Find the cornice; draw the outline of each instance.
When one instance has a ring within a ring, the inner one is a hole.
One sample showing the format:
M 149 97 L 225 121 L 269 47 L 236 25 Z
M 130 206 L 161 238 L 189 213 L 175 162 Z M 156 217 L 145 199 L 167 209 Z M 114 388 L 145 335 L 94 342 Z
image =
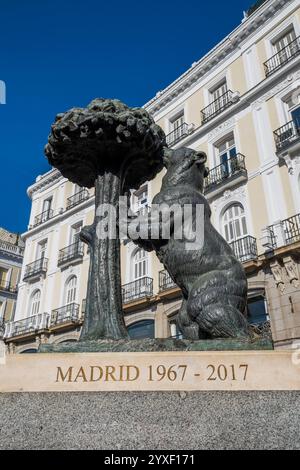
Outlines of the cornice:
M 47 173 L 43 175 L 38 177 L 36 180 L 36 182 L 27 189 L 27 193 L 30 198 L 32 198 L 33 194 L 41 191 L 46 189 L 47 187 L 51 186 L 55 183 L 60 180 L 63 180 L 64 178 L 61 174 L 57 169 L 52 169 Z
M 154 115 L 166 105 L 171 102 L 184 92 L 190 88 L 200 79 L 204 76 L 229 55 L 233 53 L 238 47 L 264 23 L 271 18 L 284 7 L 293 2 L 295 0 L 270 0 L 264 4 L 254 13 L 246 19 L 229 35 L 207 54 L 176 80 L 162 91 L 158 92 L 156 96 L 144 105 L 144 108 L 153 115 Z

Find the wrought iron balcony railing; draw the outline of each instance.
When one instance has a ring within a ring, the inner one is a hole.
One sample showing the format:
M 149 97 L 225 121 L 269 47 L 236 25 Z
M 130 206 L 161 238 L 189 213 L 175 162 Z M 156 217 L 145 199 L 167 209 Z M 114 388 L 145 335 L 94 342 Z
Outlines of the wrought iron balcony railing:
M 67 199 L 67 210 L 68 210 L 80 204 L 85 201 L 89 198 L 89 193 L 87 189 L 83 189 L 76 193 L 72 196 Z
M 151 297 L 153 294 L 153 279 L 149 277 L 144 277 L 133 282 L 126 284 L 122 286 L 122 299 L 124 304 L 140 299 L 147 297 Z
M 10 293 L 14 293 L 14 294 L 18 292 L 17 286 L 12 284 L 11 283 L 6 281 L 1 281 L 0 279 L 0 291 L 8 292 Z
M 296 243 L 294 242 L 300 241 L 300 214 L 298 214 L 294 216 L 289 218 L 282 221 L 286 244 Z
M 5 329 L 4 338 L 8 339 L 14 337 L 23 335 L 34 334 L 39 331 L 43 330 L 48 329 L 49 317 L 48 313 L 43 313 L 35 315 L 18 321 L 10 322 L 5 323 Z
M 284 149 L 299 139 L 300 139 L 300 119 L 294 119 L 286 124 L 275 131 L 274 132 L 275 140 L 277 151 L 280 151 Z
M 173 145 L 188 135 L 188 125 L 187 123 L 183 123 L 182 125 L 175 129 L 166 136 L 166 141 L 167 145 L 171 146 Z
M 46 211 L 45 211 L 35 217 L 34 221 L 34 225 L 32 226 L 36 227 L 44 223 L 49 220 L 53 217 L 53 210 L 51 209 Z
M 167 270 L 163 270 L 159 272 L 159 290 L 162 291 L 176 287 L 178 287 L 177 286 L 170 276 Z
M 48 259 L 47 258 L 44 258 L 37 260 L 34 262 L 27 265 L 25 269 L 25 272 L 23 280 L 25 281 L 33 277 L 44 274 L 47 272 L 48 263 Z
M 84 255 L 84 246 L 82 242 L 81 241 L 77 241 L 77 242 L 64 248 L 59 251 L 58 263 L 58 267 L 68 262 L 70 262 L 76 260 L 82 259 Z
M 293 59 L 300 54 L 300 37 L 298 37 L 293 41 L 291 42 L 268 60 L 264 64 L 266 77 L 267 77 L 274 73 Z
M 204 189 L 206 193 L 213 190 L 217 186 L 226 181 L 240 174 L 244 174 L 247 175 L 247 171 L 245 163 L 245 156 L 239 153 L 233 157 L 232 157 L 225 162 L 210 170 L 208 175 L 205 179 L 204 185 Z
M 255 238 L 251 236 L 247 236 L 247 237 L 242 238 L 231 243 L 230 244 L 231 247 L 235 255 L 242 263 L 251 260 L 258 258 L 257 242 L 256 238 Z
M 80 322 L 81 318 L 80 313 L 80 305 L 75 303 L 72 303 L 58 309 L 53 310 L 51 314 L 50 321 L 50 327 L 52 327 L 62 325 L 68 323 L 76 323 Z
M 201 111 L 202 117 L 202 124 L 206 123 L 221 113 L 226 109 L 231 106 L 234 102 L 234 93 L 230 90 L 228 90 L 228 91 L 218 98 L 205 108 Z

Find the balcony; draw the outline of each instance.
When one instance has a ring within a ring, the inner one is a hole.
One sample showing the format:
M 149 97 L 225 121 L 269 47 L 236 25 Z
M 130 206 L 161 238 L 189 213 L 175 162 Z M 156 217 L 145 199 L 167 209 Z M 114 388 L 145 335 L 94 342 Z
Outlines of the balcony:
M 291 42 L 268 60 L 264 64 L 266 77 L 270 76 L 278 70 L 296 57 L 300 54 L 300 37 L 298 37 L 293 41 Z
M 201 111 L 202 117 L 202 124 L 205 124 L 221 113 L 226 109 L 232 105 L 236 100 L 237 95 L 230 90 L 229 90 Z
M 149 277 L 145 277 L 135 281 L 122 286 L 122 296 L 123 304 L 129 303 L 138 300 L 149 297 L 152 297 L 153 293 L 153 279 Z
M 42 258 L 32 263 L 27 265 L 25 269 L 25 272 L 23 280 L 26 281 L 33 280 L 41 276 L 46 274 L 48 265 L 48 259 L 46 258 Z
M 81 323 L 80 307 L 77 303 L 72 303 L 58 309 L 53 310 L 50 317 L 50 323 L 49 328 L 54 329 L 52 328 L 63 326 L 77 324 Z
M 247 180 L 247 171 L 245 163 L 245 156 L 239 153 L 233 157 L 232 157 L 225 162 L 210 170 L 208 175 L 205 179 L 204 186 L 204 190 L 205 194 L 212 193 L 216 194 L 220 189 L 220 187 L 222 191 L 224 189 L 224 185 L 228 186 L 232 186 L 239 183 Z
M 175 129 L 170 133 L 166 136 L 166 142 L 168 146 L 170 146 L 174 145 L 189 134 L 189 128 L 188 124 L 184 123 L 182 125 Z
M 169 289 L 176 288 L 177 286 L 172 279 L 169 274 L 167 270 L 163 270 L 159 272 L 159 291 L 161 292 Z
M 275 140 L 277 152 L 280 153 L 284 151 L 300 144 L 300 119 L 294 119 L 278 129 L 274 133 Z
M 18 292 L 17 286 L 13 285 L 9 282 L 4 281 L 0 281 L 0 291 L 15 294 Z
M 75 243 L 64 248 L 59 251 L 58 263 L 58 267 L 60 267 L 64 265 L 69 264 L 73 262 L 82 260 L 82 259 L 84 255 L 84 246 L 82 242 L 79 241 Z
M 85 201 L 89 198 L 89 194 L 88 190 L 84 189 L 76 193 L 72 196 L 67 199 L 67 205 L 66 209 L 69 210 Z
M 49 315 L 45 313 L 41 313 L 43 314 L 38 314 L 18 321 L 10 322 L 6 323 L 5 328 L 4 338 L 7 339 L 13 338 L 21 336 L 30 336 L 34 335 L 38 332 L 48 328 Z
M 247 236 L 247 237 L 242 238 L 231 243 L 230 242 L 230 247 L 231 247 L 235 255 L 240 262 L 244 263 L 251 260 L 258 258 L 257 243 L 256 238 L 255 238 L 251 236 Z
M 33 227 L 36 227 L 44 223 L 49 220 L 53 217 L 53 210 L 51 209 L 46 211 L 45 211 L 35 217 Z
M 4 251 L 11 254 L 15 254 L 17 256 L 23 256 L 24 252 L 24 248 L 14 244 L 4 241 L 1 240 L 0 243 L 0 250 Z

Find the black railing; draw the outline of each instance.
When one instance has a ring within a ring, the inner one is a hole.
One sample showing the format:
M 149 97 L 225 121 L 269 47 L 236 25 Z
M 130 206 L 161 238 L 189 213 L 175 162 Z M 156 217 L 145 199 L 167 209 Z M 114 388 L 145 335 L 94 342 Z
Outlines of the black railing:
M 300 241 L 300 214 L 298 214 L 294 216 L 289 218 L 282 221 L 285 237 L 286 244 L 296 243 L 294 242 Z
M 170 275 L 167 270 L 163 270 L 159 272 L 159 290 L 162 291 L 172 288 L 177 287 L 177 286 L 174 282 L 170 276 Z
M 48 260 L 47 258 L 42 258 L 26 266 L 25 271 L 24 277 L 23 279 L 24 281 L 32 277 L 33 277 L 44 274 L 47 272 Z
M 188 135 L 188 124 L 184 123 L 175 129 L 166 136 L 166 141 L 167 145 L 173 145 Z
M 0 280 L 0 291 L 3 291 L 11 293 L 17 293 L 18 289 L 17 290 L 17 286 L 13 285 L 9 282 L 3 281 Z
M 135 300 L 140 299 L 147 297 L 151 297 L 153 294 L 153 279 L 149 277 L 144 277 L 133 282 L 126 284 L 122 286 L 122 299 L 124 304 L 131 302 Z
M 49 209 L 36 216 L 34 220 L 34 227 L 38 226 L 49 220 L 53 217 L 53 210 L 51 209 Z
M 280 151 L 287 147 L 295 141 L 299 139 L 300 137 L 300 119 L 294 119 L 286 124 L 275 131 L 274 132 L 275 140 L 277 151 Z
M 82 242 L 81 241 L 77 241 L 77 242 L 64 248 L 59 251 L 58 263 L 58 267 L 59 266 L 69 261 L 82 258 L 84 254 L 84 246 Z
M 89 194 L 88 190 L 84 189 L 76 193 L 72 196 L 67 199 L 67 210 L 68 210 L 76 206 L 89 198 Z
M 53 310 L 51 314 L 50 321 L 50 327 L 61 325 L 67 323 L 78 323 L 80 319 L 80 307 L 77 303 L 72 303 L 58 309 Z
M 247 237 L 242 238 L 231 243 L 230 244 L 231 247 L 235 255 L 241 262 L 245 262 L 254 259 L 258 258 L 257 243 L 256 238 L 255 238 L 251 236 L 247 236 Z
M 223 182 L 240 174 L 247 174 L 245 162 L 245 156 L 239 153 L 233 157 L 232 157 L 225 162 L 210 170 L 209 175 L 205 178 L 204 187 L 206 192 L 213 190 L 215 187 Z
M 283 48 L 268 60 L 264 64 L 266 76 L 267 77 L 274 73 L 282 67 L 293 59 L 300 54 L 300 36 L 295 39 Z
M 201 111 L 202 117 L 202 124 L 204 124 L 212 119 L 216 116 L 218 115 L 233 104 L 233 91 L 229 90 L 226 92 Z

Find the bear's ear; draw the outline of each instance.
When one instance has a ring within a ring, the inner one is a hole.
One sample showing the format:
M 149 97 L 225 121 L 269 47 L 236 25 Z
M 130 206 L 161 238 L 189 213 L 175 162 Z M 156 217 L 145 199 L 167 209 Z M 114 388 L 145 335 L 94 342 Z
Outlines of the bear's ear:
M 195 160 L 200 164 L 205 164 L 207 160 L 207 156 L 204 152 L 200 151 L 198 152 L 196 152 L 195 156 Z
M 163 162 L 164 166 L 168 169 L 170 165 L 173 153 L 173 151 L 166 147 L 164 147 L 163 152 Z
M 206 167 L 205 166 L 204 175 L 203 174 L 204 178 L 208 177 L 209 175 L 209 169 L 210 168 Z

